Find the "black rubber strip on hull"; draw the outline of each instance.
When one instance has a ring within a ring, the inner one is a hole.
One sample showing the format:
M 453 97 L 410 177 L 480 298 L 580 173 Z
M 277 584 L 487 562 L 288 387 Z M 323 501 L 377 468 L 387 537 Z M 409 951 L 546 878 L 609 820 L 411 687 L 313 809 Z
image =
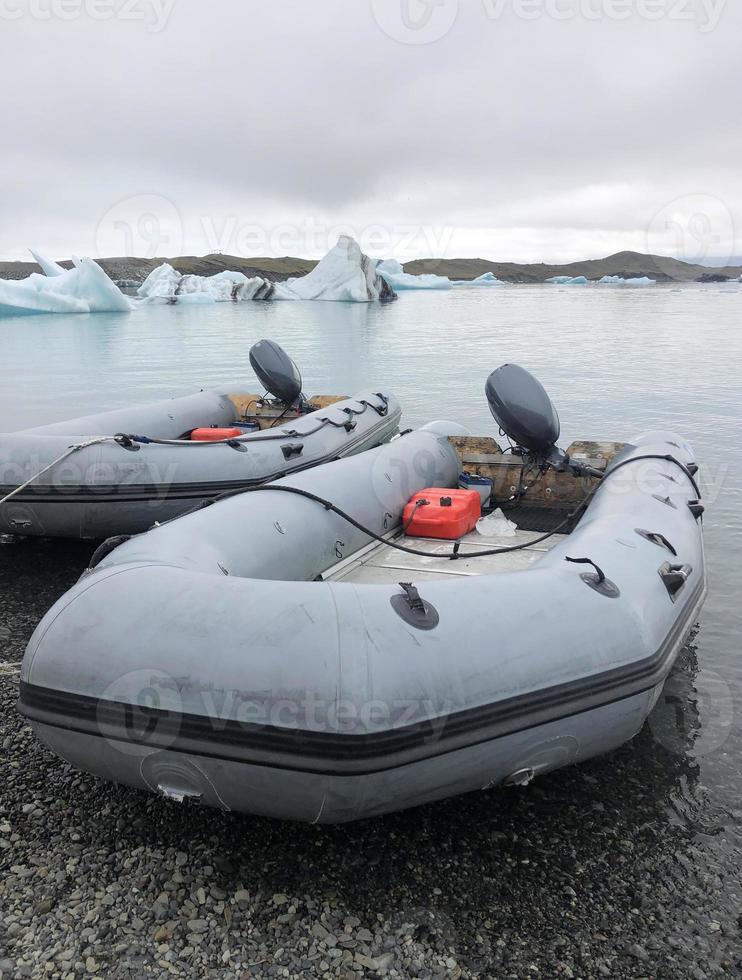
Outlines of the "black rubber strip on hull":
M 361 735 L 306 731 L 251 724 L 130 705 L 40 687 L 22 681 L 18 709 L 31 722 L 101 738 L 140 745 L 145 748 L 175 752 L 232 762 L 330 776 L 363 776 L 396 769 L 566 719 L 650 692 L 665 680 L 682 640 L 692 627 L 707 587 L 704 579 L 686 605 L 686 614 L 678 620 L 655 655 L 642 661 L 579 680 L 380 733 Z

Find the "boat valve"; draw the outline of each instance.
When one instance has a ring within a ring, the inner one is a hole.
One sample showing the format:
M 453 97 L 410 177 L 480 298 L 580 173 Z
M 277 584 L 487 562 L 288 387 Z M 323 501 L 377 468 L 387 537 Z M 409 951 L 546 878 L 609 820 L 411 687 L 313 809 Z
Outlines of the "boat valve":
M 28 519 L 13 519 L 9 521 L 9 525 L 17 532 L 21 534 L 32 526 L 32 521 Z
M 532 782 L 535 777 L 535 771 L 531 768 L 524 768 L 513 773 L 504 779 L 502 785 L 506 787 L 526 787 Z
M 171 786 L 164 783 L 159 783 L 157 788 L 159 792 L 164 798 L 181 804 L 200 805 L 202 802 L 203 794 L 199 792 Z

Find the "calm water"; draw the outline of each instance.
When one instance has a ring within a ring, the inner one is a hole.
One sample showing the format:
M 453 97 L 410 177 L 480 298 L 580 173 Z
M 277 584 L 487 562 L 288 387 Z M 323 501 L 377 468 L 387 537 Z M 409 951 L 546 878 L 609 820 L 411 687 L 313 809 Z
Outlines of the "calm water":
M 712 812 L 714 828 L 735 836 L 742 823 L 739 800 L 742 783 L 742 611 L 742 424 L 742 285 L 660 287 L 644 290 L 529 287 L 407 294 L 390 306 L 290 303 L 145 308 L 131 315 L 40 317 L 0 320 L 0 431 L 210 387 L 257 390 L 247 357 L 251 343 L 266 335 L 285 346 L 302 368 L 307 393 L 346 393 L 384 382 L 398 394 L 406 411 L 405 425 L 416 425 L 437 417 L 450 417 L 483 434 L 496 433 L 482 390 L 487 373 L 509 359 L 531 369 L 546 386 L 561 412 L 564 446 L 574 438 L 628 439 L 649 427 L 675 428 L 696 445 L 709 506 L 706 529 L 711 584 L 694 655 L 688 654 L 651 722 L 651 738 L 638 742 L 636 766 L 640 775 L 643 752 L 655 751 L 658 741 L 681 773 L 667 796 L 668 811 L 703 824 Z

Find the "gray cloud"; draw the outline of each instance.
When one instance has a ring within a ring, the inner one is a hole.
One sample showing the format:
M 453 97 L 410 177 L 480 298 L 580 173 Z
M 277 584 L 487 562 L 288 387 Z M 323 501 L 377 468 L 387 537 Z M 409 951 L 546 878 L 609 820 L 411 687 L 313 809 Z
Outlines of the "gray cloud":
M 355 0 L 216 0 L 208 4 L 191 0 L 166 0 L 65 0 L 0 0 L 0 72 L 6 93 L 0 161 L 0 255 L 20 258 L 27 243 L 59 255 L 181 247 L 185 251 L 319 251 L 340 225 L 371 237 L 371 226 L 380 226 L 378 252 L 397 251 L 401 257 L 439 253 L 525 259 L 566 259 L 630 248 L 656 247 L 690 258 L 705 252 L 735 254 L 734 222 L 742 220 L 738 167 L 742 138 L 738 124 L 740 6 L 728 0 L 647 0 L 495 0 Z M 450 29 L 434 41 L 439 27 L 451 13 L 458 13 Z M 62 2 L 71 19 L 57 16 Z

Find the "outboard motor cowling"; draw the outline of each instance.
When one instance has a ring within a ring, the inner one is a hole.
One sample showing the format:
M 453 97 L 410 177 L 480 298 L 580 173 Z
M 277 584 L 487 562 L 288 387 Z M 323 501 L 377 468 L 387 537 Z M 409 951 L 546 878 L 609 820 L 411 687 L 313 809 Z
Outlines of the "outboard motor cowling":
M 290 406 L 303 401 L 302 392 L 302 377 L 296 364 L 282 348 L 274 341 L 263 339 L 251 348 L 249 356 L 251 365 L 261 383 L 269 393 L 281 402 Z
M 571 460 L 565 452 L 557 447 L 560 431 L 560 421 L 558 413 L 549 396 L 539 381 L 525 369 L 516 364 L 505 364 L 493 372 L 486 381 L 485 390 L 491 412 L 502 431 L 517 447 L 543 467 L 550 467 L 558 471 L 570 471 L 574 474 L 602 478 L 603 474 L 581 462 Z
M 505 364 L 491 374 L 486 383 L 485 390 L 491 412 L 503 432 L 517 445 L 537 455 L 549 456 L 560 436 L 560 422 L 558 414 L 546 391 L 537 379 L 522 367 L 514 364 Z

